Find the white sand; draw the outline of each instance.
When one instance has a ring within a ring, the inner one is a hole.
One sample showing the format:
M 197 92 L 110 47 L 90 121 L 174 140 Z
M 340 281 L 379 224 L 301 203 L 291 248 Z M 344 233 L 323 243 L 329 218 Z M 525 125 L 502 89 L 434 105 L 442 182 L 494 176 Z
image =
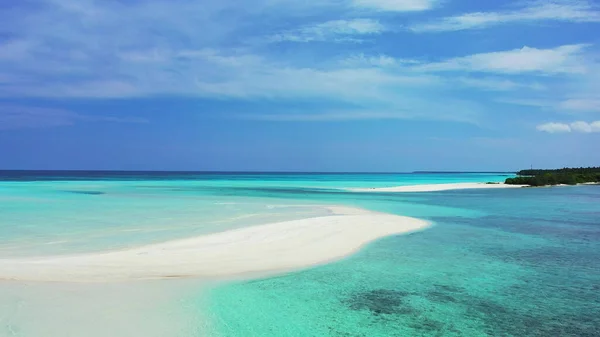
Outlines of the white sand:
M 66 256 L 6 259 L 0 260 L 0 280 L 78 282 L 95 282 L 169 278 L 199 277 L 212 278 L 233 277 L 246 274 L 258 274 L 291 270 L 320 264 L 342 258 L 356 251 L 366 244 L 381 237 L 421 230 L 430 225 L 424 220 L 345 207 L 327 207 L 333 214 L 328 216 L 283 222 L 240 229 L 188 239 L 173 241 L 124 250 Z
M 391 187 L 379 188 L 351 188 L 346 190 L 356 192 L 422 192 L 445 191 L 450 190 L 473 189 L 489 189 L 512 188 L 516 188 L 525 187 L 525 185 L 509 185 L 502 183 L 497 184 L 475 183 L 448 183 L 444 184 L 434 184 L 412 185 Z
M 200 306 L 198 295 L 207 285 L 196 280 L 182 280 L 96 283 L 66 283 L 20 282 L 0 281 L 0 336 L 39 337 L 65 337 L 69 336 L 94 337 L 154 337 L 177 336 L 210 336 L 203 333 L 204 327 L 210 322 L 201 310 L 194 310 L 189 307 Z

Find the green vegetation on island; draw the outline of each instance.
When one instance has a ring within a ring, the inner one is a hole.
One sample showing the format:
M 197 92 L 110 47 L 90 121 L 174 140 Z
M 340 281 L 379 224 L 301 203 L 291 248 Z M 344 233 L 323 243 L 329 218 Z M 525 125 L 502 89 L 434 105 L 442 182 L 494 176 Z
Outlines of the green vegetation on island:
M 588 168 L 567 168 L 551 170 L 524 170 L 517 172 L 518 177 L 506 179 L 505 183 L 512 185 L 547 186 L 550 185 L 558 185 L 562 184 L 569 185 L 574 185 L 584 183 L 600 183 L 600 167 L 592 167 Z

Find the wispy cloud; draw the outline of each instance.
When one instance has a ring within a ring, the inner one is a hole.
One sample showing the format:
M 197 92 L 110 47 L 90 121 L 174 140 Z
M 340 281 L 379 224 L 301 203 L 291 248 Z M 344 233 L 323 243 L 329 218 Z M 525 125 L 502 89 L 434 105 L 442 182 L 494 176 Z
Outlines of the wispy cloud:
M 366 55 L 362 53 L 354 55 L 350 56 L 340 61 L 341 64 L 345 66 L 360 67 L 368 66 L 381 67 L 406 66 L 410 66 L 415 65 L 421 63 L 417 60 L 403 59 L 399 59 L 386 55 L 382 54 L 372 55 Z
M 528 47 L 506 51 L 495 52 L 476 54 L 464 57 L 455 58 L 436 63 L 423 64 L 420 69 L 426 71 L 465 71 L 499 73 L 515 74 L 520 73 L 542 73 L 546 74 L 569 73 L 585 73 L 587 62 L 584 55 L 584 51 L 590 45 L 582 44 L 577 44 L 573 45 L 566 45 L 551 49 L 540 49 Z
M 589 118 L 600 111 L 600 95 L 597 88 L 600 86 L 600 69 L 598 64 L 593 59 L 593 52 L 591 57 L 584 66 L 588 69 L 584 74 L 565 74 L 559 77 L 537 76 L 545 86 L 545 90 L 532 93 L 520 92 L 512 97 L 508 96 L 496 99 L 497 102 L 523 106 L 542 110 L 548 113 L 556 113 L 564 115 L 576 115 L 580 118 Z
M 335 20 L 302 27 L 301 28 L 287 31 L 272 36 L 268 39 L 273 42 L 289 41 L 294 42 L 332 41 L 335 42 L 361 42 L 360 37 L 365 36 L 379 34 L 387 30 L 379 21 L 371 19 L 354 19 L 352 20 Z
M 547 108 L 551 107 L 556 103 L 551 101 L 543 99 L 521 98 L 508 98 L 498 98 L 494 100 L 499 103 L 516 105 L 528 107 L 543 108 Z
M 79 97 L 83 98 L 142 97 L 154 95 L 209 96 L 247 98 L 298 97 L 335 95 L 342 98 L 361 93 L 360 97 L 380 95 L 383 88 L 418 77 L 413 75 L 401 76 L 386 74 L 375 69 L 361 68 L 325 67 L 304 62 L 297 65 L 291 57 L 278 58 L 263 50 L 254 50 L 236 40 L 251 35 L 239 21 L 262 27 L 256 17 L 268 8 L 271 14 L 294 15 L 294 11 L 285 12 L 281 7 L 287 2 L 254 1 L 250 4 L 227 1 L 216 3 L 199 3 L 177 0 L 173 3 L 161 0 L 138 2 L 118 2 L 59 0 L 45 0 L 45 6 L 18 7 L 11 13 L 0 12 L 0 35 L 10 36 L 3 55 L 11 58 L 0 59 L 0 70 L 6 78 L 32 78 L 26 82 L 0 86 L 0 97 Z M 349 39 L 381 33 L 385 28 L 375 19 L 355 19 L 351 20 L 335 20 L 282 33 L 279 39 L 305 41 L 324 39 Z M 221 16 L 222 11 L 229 13 L 225 18 Z
M 577 132 L 585 133 L 600 132 L 600 121 L 597 121 L 589 123 L 581 121 L 576 121 L 578 122 L 572 122 L 570 126 L 572 131 Z
M 485 99 L 498 91 L 543 91 L 547 86 L 540 75 L 559 75 L 561 80 L 586 74 L 591 46 L 577 44 L 548 49 L 529 47 L 506 51 L 486 52 L 455 58 L 444 57 L 449 46 L 440 46 L 440 53 L 422 55 L 399 42 L 406 33 L 392 29 L 399 15 L 382 12 L 421 11 L 435 7 L 439 1 L 417 0 L 335 0 L 320 2 L 299 2 L 263 0 L 241 1 L 224 0 L 219 2 L 176 0 L 121 1 L 77 0 L 39 0 L 43 5 L 33 5 L 29 2 L 17 2 L 7 11 L 0 11 L 0 98 L 142 98 L 154 96 L 186 97 L 285 103 L 303 101 L 331 103 L 335 106 L 353 106 L 357 109 L 332 110 L 321 106 L 313 111 L 273 111 L 256 117 L 271 120 L 340 120 L 405 118 L 477 122 L 486 111 Z M 79 115 L 54 113 L 54 118 L 39 116 L 46 124 L 83 122 L 85 118 Z M 382 44 L 326 43 L 347 41 L 357 42 L 377 38 Z M 254 39 L 263 41 L 269 35 L 272 42 L 299 42 L 295 43 L 249 43 Z M 571 107 L 584 107 L 583 102 L 570 102 Z M 555 98 L 592 97 L 588 95 Z
M 31 128 L 43 128 L 63 126 L 68 126 L 80 122 L 98 122 L 121 123 L 148 123 L 147 119 L 132 117 L 120 117 L 101 115 L 91 115 L 81 114 L 62 109 L 44 108 L 27 106 L 5 105 L 0 107 L 0 130 Z
M 559 108 L 566 110 L 580 112 L 600 112 L 600 99 L 577 99 L 573 98 L 575 99 L 570 99 L 563 101 L 559 103 Z
M 502 24 L 524 22 L 553 21 L 574 22 L 600 22 L 600 12 L 597 6 L 593 5 L 587 1 L 571 0 L 545 0 L 525 3 L 525 5 L 518 9 L 493 12 L 475 12 L 444 18 L 438 21 L 434 21 L 422 24 L 413 25 L 410 29 L 416 32 L 428 32 L 455 31 L 471 29 L 479 29 Z
M 352 0 L 352 4 L 356 7 L 376 10 L 383 11 L 401 12 L 422 11 L 431 9 L 441 1 L 438 0 Z
M 535 82 L 516 81 L 503 78 L 487 77 L 480 78 L 468 77 L 458 77 L 456 78 L 451 78 L 447 81 L 457 84 L 488 91 L 511 91 L 521 89 L 526 89 L 538 91 L 546 89 L 542 84 Z
M 53 127 L 71 125 L 74 123 L 74 118 L 75 114 L 69 111 L 59 109 L 55 109 L 31 107 L 5 106 L 0 106 L 0 129 L 5 130 L 10 129 L 33 128 Z
M 550 110 L 561 113 L 570 114 L 593 113 L 600 112 L 600 100 L 596 99 L 584 99 L 574 98 L 562 100 L 558 97 L 550 97 L 543 99 L 512 99 L 506 98 L 502 99 L 498 99 L 495 101 L 502 103 L 518 105 L 530 107 L 541 108 L 546 110 Z M 566 95 L 572 94 L 567 91 Z
M 277 122 L 322 122 L 341 121 L 410 119 L 460 122 L 465 123 L 478 124 L 484 107 L 469 101 L 453 99 L 449 99 L 439 102 L 417 98 L 410 99 L 404 99 L 373 107 L 364 107 L 360 106 L 350 109 L 346 109 L 342 110 L 338 109 L 315 111 L 288 111 L 284 113 L 272 113 L 250 114 L 238 115 L 237 118 Z
M 319 113 L 297 113 L 275 114 L 261 114 L 241 117 L 255 120 L 259 120 L 281 122 L 294 122 L 298 121 L 303 122 L 316 122 L 339 121 L 371 120 L 386 119 L 406 119 L 407 117 L 402 111 L 392 112 L 380 111 L 361 110 L 357 111 L 330 111 Z
M 579 121 L 568 123 L 558 123 L 554 122 L 542 124 L 537 126 L 537 130 L 540 131 L 550 133 L 569 133 L 573 132 L 582 133 L 595 133 L 600 132 L 600 121 L 589 122 Z
M 140 57 L 136 54 L 129 54 L 118 60 L 119 80 L 96 80 L 67 83 L 56 83 L 51 86 L 33 85 L 7 87 L 4 92 L 17 96 L 60 97 L 136 97 L 167 93 L 197 97 L 214 97 L 226 99 L 267 99 L 292 100 L 313 98 L 347 103 L 370 108 L 361 108 L 354 111 L 330 112 L 317 116 L 302 112 L 277 117 L 264 115 L 256 118 L 285 120 L 298 119 L 319 120 L 405 118 L 439 119 L 472 122 L 476 120 L 482 109 L 479 105 L 451 99 L 435 105 L 417 93 L 424 89 L 429 93 L 443 89 L 439 78 L 427 74 L 390 70 L 372 64 L 352 65 L 335 65 L 324 69 L 294 66 L 266 59 L 253 54 L 222 53 L 211 49 L 194 50 L 147 52 L 148 58 Z M 386 58 L 380 58 L 376 63 L 387 63 Z M 445 93 L 439 92 L 439 99 L 443 98 Z M 171 72 L 175 66 L 178 72 Z
M 336 97 L 343 100 L 356 101 L 368 99 L 384 99 L 387 90 L 399 89 L 405 87 L 429 84 L 419 76 L 388 73 L 376 68 L 337 68 L 324 70 L 311 68 L 281 67 L 268 63 L 264 63 L 250 68 L 239 68 L 236 75 L 217 80 L 207 81 L 199 79 L 196 83 L 196 87 L 199 93 L 227 96 L 250 97 L 278 97 L 282 98 L 303 97 Z M 237 71 L 233 69 L 229 71 Z
M 33 48 L 32 42 L 21 40 L 11 40 L 13 41 L 0 42 L 0 60 L 18 60 L 28 55 L 29 51 Z

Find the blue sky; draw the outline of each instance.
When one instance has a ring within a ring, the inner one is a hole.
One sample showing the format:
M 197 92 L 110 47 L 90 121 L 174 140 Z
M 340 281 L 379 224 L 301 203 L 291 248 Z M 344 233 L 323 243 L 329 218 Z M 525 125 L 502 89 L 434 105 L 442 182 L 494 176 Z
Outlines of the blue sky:
M 299 1 L 282 0 L 200 1 L 177 0 L 5 0 L 0 3 L 0 169 L 239 170 L 316 171 L 504 170 L 525 168 L 600 165 L 600 1 L 347 0 Z

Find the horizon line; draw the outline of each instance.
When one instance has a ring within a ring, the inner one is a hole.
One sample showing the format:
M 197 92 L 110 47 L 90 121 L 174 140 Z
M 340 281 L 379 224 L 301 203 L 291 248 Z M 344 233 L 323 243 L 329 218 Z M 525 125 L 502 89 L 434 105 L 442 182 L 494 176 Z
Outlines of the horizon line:
M 515 173 L 518 171 L 425 171 L 421 170 L 415 171 L 337 171 L 273 171 L 247 170 L 242 170 L 238 171 L 234 170 L 225 170 L 221 171 L 215 170 L 121 170 L 87 169 L 0 169 L 0 173 L 9 172 L 40 173 L 68 173 L 72 172 L 77 173 L 184 173 L 188 174 L 199 173 L 263 173 L 286 174 L 291 174 L 295 173 L 302 174 L 416 174 L 420 173 L 429 174 L 473 173 Z

